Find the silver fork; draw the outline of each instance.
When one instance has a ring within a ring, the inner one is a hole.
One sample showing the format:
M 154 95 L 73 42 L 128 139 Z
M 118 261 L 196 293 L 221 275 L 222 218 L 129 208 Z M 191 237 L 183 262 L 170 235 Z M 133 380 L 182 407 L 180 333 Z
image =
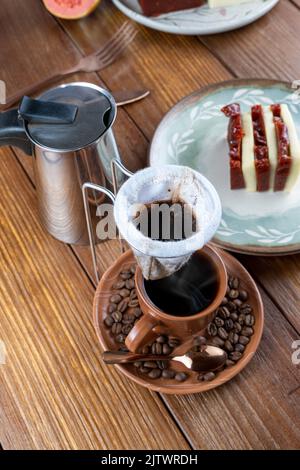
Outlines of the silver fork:
M 1 105 L 1 109 L 3 110 L 7 109 L 19 101 L 25 95 L 30 95 L 45 87 L 70 75 L 80 72 L 94 72 L 102 70 L 114 62 L 118 58 L 134 39 L 138 31 L 134 27 L 130 22 L 125 22 L 115 34 L 97 51 L 87 56 L 81 58 L 77 64 L 73 67 L 64 71 L 56 73 L 49 77 L 19 91 L 8 99 L 5 104 Z

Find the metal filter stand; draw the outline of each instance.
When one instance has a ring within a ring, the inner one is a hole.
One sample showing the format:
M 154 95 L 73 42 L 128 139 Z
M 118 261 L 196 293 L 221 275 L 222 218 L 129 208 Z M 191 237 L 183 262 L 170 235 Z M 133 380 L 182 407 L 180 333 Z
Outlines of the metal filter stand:
M 87 226 L 92 259 L 96 282 L 99 283 L 100 279 L 100 275 L 98 267 L 96 251 L 96 246 L 92 223 L 91 215 L 88 197 L 88 190 L 91 189 L 96 192 L 104 194 L 110 198 L 114 205 L 116 195 L 119 189 L 119 185 L 117 175 L 117 167 L 121 172 L 122 174 L 128 177 L 132 176 L 134 174 L 127 169 L 119 160 L 114 159 L 111 163 L 112 179 L 114 193 L 108 189 L 102 186 L 93 183 L 87 182 L 83 184 L 82 189 L 83 198 L 84 204 L 84 208 L 86 219 Z M 126 248 L 123 241 L 119 235 L 121 253 L 125 253 L 124 252 Z

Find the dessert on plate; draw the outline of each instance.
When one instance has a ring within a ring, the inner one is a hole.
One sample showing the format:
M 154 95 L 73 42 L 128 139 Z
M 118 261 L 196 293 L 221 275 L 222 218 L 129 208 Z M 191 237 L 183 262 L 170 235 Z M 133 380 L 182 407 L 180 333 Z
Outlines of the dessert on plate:
M 242 114 L 239 104 L 233 103 L 222 108 L 222 112 L 229 118 L 228 135 L 230 166 L 231 189 L 245 189 L 249 191 L 291 191 L 297 182 L 300 172 L 300 145 L 293 118 L 286 104 L 274 104 L 269 106 L 255 105 L 247 112 Z
M 234 5 L 238 5 L 250 1 L 248 0 L 208 0 L 208 2 L 201 0 L 139 0 L 143 13 L 147 16 L 156 16 L 176 11 L 194 8 L 199 7 L 207 3 L 210 8 L 222 7 Z

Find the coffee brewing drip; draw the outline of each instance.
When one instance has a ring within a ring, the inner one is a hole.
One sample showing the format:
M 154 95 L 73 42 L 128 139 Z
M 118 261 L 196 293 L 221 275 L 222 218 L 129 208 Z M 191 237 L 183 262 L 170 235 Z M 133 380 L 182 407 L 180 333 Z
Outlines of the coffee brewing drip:
M 188 167 L 173 165 L 165 165 L 158 167 L 150 167 L 132 174 L 119 162 L 113 161 L 112 166 L 112 172 L 114 180 L 114 188 L 116 195 L 110 192 L 109 196 L 114 203 L 114 217 L 121 239 L 125 240 L 131 248 L 138 263 L 141 268 L 144 278 L 148 280 L 157 280 L 171 275 L 183 267 L 188 261 L 193 253 L 201 248 L 212 239 L 219 225 L 221 218 L 221 203 L 218 195 L 214 187 L 204 176 Z M 144 235 L 136 226 L 134 222 L 136 214 L 136 207 L 141 204 L 150 204 L 158 201 L 169 201 L 186 203 L 192 210 L 196 220 L 196 231 L 192 236 L 178 241 L 174 240 L 166 241 L 154 240 Z M 88 208 L 86 203 L 86 212 L 96 279 L 99 280 L 99 276 L 96 259 L 94 235 L 89 224 L 89 217 Z M 118 191 L 116 173 L 116 166 L 129 178 Z M 85 201 L 87 201 L 87 190 L 90 186 L 84 184 L 83 191 Z M 94 185 L 92 189 L 107 193 L 107 189 Z
M 215 190 L 209 181 L 197 172 L 187 167 L 171 165 L 165 165 L 158 167 L 152 167 L 139 171 L 124 183 L 117 194 L 114 207 L 114 215 L 117 226 L 122 237 L 131 247 L 139 265 L 142 270 L 144 278 L 148 280 L 157 280 L 169 276 L 183 267 L 194 252 L 202 248 L 213 236 L 220 222 L 221 216 L 221 203 Z M 194 234 L 187 238 L 179 240 L 170 240 L 166 241 L 154 240 L 138 230 L 134 221 L 136 212 L 134 208 L 141 204 L 147 204 L 158 201 L 170 201 L 175 204 L 179 201 L 188 205 L 194 214 L 196 221 L 196 229 Z

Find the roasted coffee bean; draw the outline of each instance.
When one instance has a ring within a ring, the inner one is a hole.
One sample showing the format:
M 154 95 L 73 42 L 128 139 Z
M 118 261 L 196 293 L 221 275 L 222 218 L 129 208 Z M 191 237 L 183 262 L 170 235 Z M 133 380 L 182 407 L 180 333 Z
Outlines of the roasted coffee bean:
M 240 325 L 244 325 L 246 316 L 245 317 L 245 313 L 244 315 L 243 313 L 239 315 L 238 322 Z
M 147 345 L 143 347 L 141 353 L 145 355 L 150 353 L 150 351 L 151 347 L 148 345 Z
M 229 352 L 231 352 L 235 349 L 234 348 L 230 341 L 228 340 L 226 340 L 224 346 L 225 350 Z
M 174 348 L 180 344 L 180 342 L 179 338 L 175 337 L 170 337 L 168 341 L 169 346 L 172 348 Z
M 239 287 L 239 283 L 240 283 L 238 278 L 233 278 L 231 282 L 230 288 L 231 287 L 233 289 L 238 289 Z
M 226 291 L 226 295 L 227 297 L 230 291 L 230 287 L 228 286 L 227 285 Z
M 122 271 L 120 275 L 121 279 L 126 281 L 127 280 L 131 278 L 132 277 L 132 273 L 129 271 Z
M 130 270 L 131 274 L 135 274 L 136 270 L 136 266 L 134 265 L 133 264 L 130 268 Z
M 141 367 L 143 363 L 141 362 L 143 361 L 136 361 L 134 364 L 135 367 L 137 368 Z
M 126 308 L 127 309 L 129 302 L 129 298 L 124 298 L 118 305 L 118 311 L 122 312 L 121 313 L 125 312 Z
M 130 290 L 134 288 L 135 287 L 135 283 L 134 279 L 129 279 L 125 281 L 125 285 L 126 289 L 129 289 Z
M 148 374 L 149 373 L 149 369 L 143 366 L 141 367 L 140 367 L 139 371 L 144 374 Z
M 120 311 L 117 311 L 113 312 L 111 316 L 112 316 L 113 320 L 116 322 L 121 322 L 123 317 L 122 313 Z
M 226 330 L 222 327 L 221 327 L 219 328 L 218 329 L 218 334 L 221 339 L 226 340 L 228 338 L 228 334 Z
M 243 302 L 239 299 L 236 299 L 233 301 L 237 308 L 240 308 L 241 307 Z
M 128 307 L 133 308 L 137 307 L 139 306 L 139 302 L 138 299 L 131 299 L 129 303 L 128 302 Z
M 139 307 L 135 307 L 137 308 L 134 308 L 133 312 L 132 312 L 136 318 L 140 318 L 142 314 L 142 312 L 140 308 Z
M 238 314 L 236 312 L 232 312 L 230 315 L 230 317 L 234 322 L 238 320 Z
M 165 361 L 156 361 L 159 368 L 159 369 L 163 370 L 168 368 L 169 366 L 169 362 Z
M 198 377 L 198 380 L 207 382 L 211 381 L 215 379 L 216 375 L 215 373 L 211 371 L 212 372 L 207 372 L 206 374 L 202 374 L 201 376 L 201 373 Z
M 120 334 L 122 330 L 122 326 L 121 323 L 114 323 L 111 328 L 111 332 L 115 335 L 116 335 Z
M 239 339 L 239 343 L 243 345 L 247 345 L 249 343 L 250 339 L 248 337 L 244 336 L 240 336 Z
M 117 338 L 115 338 L 118 343 L 124 343 L 126 338 L 124 334 L 120 334 L 115 337 Z
M 228 308 L 226 307 L 220 307 L 217 311 L 217 316 L 218 316 L 222 319 L 224 320 L 230 317 L 230 312 Z
M 239 296 L 239 291 L 236 289 L 231 289 L 229 293 L 229 298 L 232 299 L 237 299 Z
M 240 309 L 240 312 L 244 314 L 245 315 L 251 314 L 253 309 L 252 308 L 249 304 L 243 304 Z
M 242 301 L 246 301 L 248 299 L 248 295 L 247 291 L 243 290 L 240 290 L 239 297 Z
M 235 362 L 229 359 L 226 360 L 226 365 L 227 367 L 231 367 L 231 366 L 235 365 Z
M 255 323 L 255 317 L 253 315 L 249 314 L 247 316 L 246 314 L 245 321 L 245 325 L 250 326 L 250 327 L 254 325 Z
M 234 311 L 236 311 L 237 307 L 237 306 L 234 301 L 229 301 L 227 305 L 227 307 L 230 313 Z
M 129 313 L 126 313 L 123 315 L 122 322 L 124 325 L 130 324 L 133 324 L 135 320 L 135 316 L 134 315 Z
M 120 295 L 124 298 L 129 297 L 130 293 L 130 290 L 129 290 L 125 288 L 123 290 L 122 288 L 119 292 Z
M 207 341 L 205 337 L 200 335 L 195 337 L 194 336 L 193 342 L 193 346 L 202 346 L 206 345 Z
M 132 324 L 126 324 L 128 325 L 123 325 L 122 328 L 122 333 L 126 335 L 127 336 L 130 332 L 133 326 Z
M 234 344 L 234 345 L 238 343 L 239 337 L 239 336 L 235 331 L 231 331 L 229 334 L 228 340 L 233 344 Z
M 114 320 L 111 316 L 107 316 L 104 321 L 104 322 L 107 327 L 111 327 L 114 323 Z
M 143 365 L 145 365 L 143 366 L 151 369 L 154 369 L 158 367 L 156 361 L 145 361 Z
M 177 374 L 176 372 L 175 379 L 176 381 L 181 382 L 185 381 L 188 377 L 188 375 L 186 373 L 182 372 L 178 372 Z
M 228 302 L 228 298 L 226 297 L 224 297 L 221 303 L 221 306 L 226 306 L 226 305 Z
M 151 348 L 152 354 L 157 355 L 161 355 L 162 353 L 162 345 L 158 343 L 153 343 L 152 347 Z
M 122 299 L 122 297 L 118 294 L 113 294 L 110 298 L 110 302 L 113 303 L 118 304 Z
M 117 304 L 115 303 L 110 303 L 108 309 L 108 313 L 112 313 L 117 310 Z
M 150 377 L 152 379 L 156 379 L 160 378 L 162 373 L 160 369 L 158 368 L 154 369 L 153 369 L 149 372 L 148 377 Z
M 253 335 L 254 332 L 253 328 L 245 326 L 242 330 L 241 333 L 241 335 L 249 337 Z
M 132 300 L 137 298 L 137 294 L 136 289 L 132 289 L 130 293 L 130 299 L 132 299 Z
M 226 319 L 224 323 L 224 327 L 226 331 L 231 331 L 233 329 L 234 323 L 232 319 L 230 318 L 228 319 Z
M 162 377 L 166 379 L 173 379 L 175 377 L 176 373 L 174 370 L 168 369 L 166 369 L 162 371 Z
M 157 337 L 156 342 L 162 344 L 166 343 L 168 340 L 168 338 L 164 335 L 159 335 L 161 336 Z
M 218 330 L 217 326 L 213 323 L 210 323 L 207 328 L 207 332 L 211 337 L 212 335 L 212 337 L 217 335 L 218 334 Z
M 242 357 L 242 353 L 237 351 L 235 351 L 229 354 L 229 359 L 235 362 L 236 362 Z
M 242 327 L 240 323 L 236 322 L 234 324 L 234 329 L 237 333 L 241 333 L 240 332 L 242 329 Z
M 214 337 L 209 341 L 211 345 L 222 348 L 224 346 L 225 342 L 224 340 L 217 336 Z
M 235 345 L 235 351 L 237 351 L 241 353 L 243 353 L 245 349 L 245 346 L 239 343 Z
M 117 281 L 113 286 L 113 290 L 114 289 L 118 290 L 123 288 L 125 286 L 125 282 L 122 280 Z
M 163 344 L 162 349 L 162 353 L 165 355 L 169 355 L 172 351 L 172 350 L 168 344 Z
M 224 320 L 222 318 L 218 317 L 216 317 L 214 321 L 214 323 L 215 323 L 217 327 L 221 327 L 224 326 Z

